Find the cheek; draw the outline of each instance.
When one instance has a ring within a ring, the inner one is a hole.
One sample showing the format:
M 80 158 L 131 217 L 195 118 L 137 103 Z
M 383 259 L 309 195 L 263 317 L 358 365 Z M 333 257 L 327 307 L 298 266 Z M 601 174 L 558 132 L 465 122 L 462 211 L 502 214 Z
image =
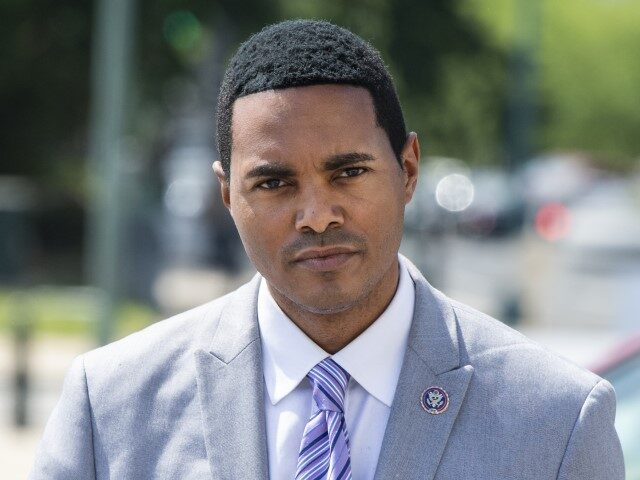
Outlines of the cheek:
M 242 198 L 237 198 L 235 203 L 232 202 L 231 213 L 246 251 L 254 263 L 265 264 L 277 254 L 278 247 L 282 245 L 286 227 L 286 223 L 282 217 L 282 213 L 266 206 L 258 207 L 247 202 Z
M 248 206 L 242 199 L 232 199 L 231 207 L 230 211 L 235 224 L 243 244 L 249 254 L 253 249 L 253 244 L 255 243 L 257 236 L 257 231 L 261 230 L 256 220 L 258 217 L 255 211 Z
M 402 235 L 403 227 L 404 205 L 404 195 L 395 189 L 387 195 L 372 195 L 367 205 L 367 209 L 360 218 L 362 225 L 369 230 L 372 240 L 378 243 L 378 253 L 387 252 L 398 248 Z
M 402 237 L 402 224 L 401 213 L 395 203 L 391 204 L 389 196 L 385 202 L 377 199 L 373 202 L 373 197 L 366 209 L 361 210 L 357 219 L 353 218 L 353 224 L 347 227 L 360 234 L 364 234 L 367 239 L 367 245 L 363 261 L 350 281 L 353 287 L 363 289 L 362 285 L 373 285 L 380 281 L 396 260 Z
M 365 214 L 369 216 L 369 221 L 375 222 L 388 221 L 397 218 L 398 212 L 402 211 L 404 207 L 405 193 L 397 183 L 385 182 L 379 182 L 368 187 L 366 191 L 358 198 L 359 209 Z

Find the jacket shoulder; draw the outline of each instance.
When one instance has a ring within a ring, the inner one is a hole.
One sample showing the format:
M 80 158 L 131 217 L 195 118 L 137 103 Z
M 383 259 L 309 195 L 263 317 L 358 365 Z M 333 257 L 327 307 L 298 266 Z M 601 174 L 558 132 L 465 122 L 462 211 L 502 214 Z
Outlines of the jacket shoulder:
M 155 323 L 143 329 L 111 343 L 83 354 L 83 358 L 89 390 L 93 391 L 108 390 L 114 381 L 119 383 L 124 379 L 131 385 L 159 381 L 161 376 L 168 376 L 173 369 L 184 363 L 188 363 L 193 353 L 199 349 L 207 349 L 216 331 L 222 309 L 227 303 L 233 292 L 212 301 Z
M 198 345 L 206 342 L 205 335 L 210 340 L 215 330 L 222 309 L 230 293 L 224 296 L 167 318 L 160 320 L 145 328 L 106 345 L 87 352 L 85 362 L 97 361 L 101 358 L 108 358 L 132 356 L 144 356 L 151 353 L 158 354 L 165 351 L 193 346 L 197 347 L 206 345 Z
M 529 478 L 525 472 L 538 477 L 570 479 L 587 478 L 622 478 L 620 449 L 614 427 L 615 407 L 615 394 L 610 384 L 593 373 L 552 352 L 501 322 L 456 301 L 451 301 L 456 320 L 461 364 L 473 365 L 473 375 L 465 397 L 465 407 L 460 413 L 457 439 L 461 451 L 480 464 L 497 466 L 485 477 L 496 478 L 495 471 L 501 471 L 500 478 L 513 478 L 516 464 L 519 476 Z M 595 434 L 605 439 L 606 448 L 595 455 L 589 444 Z M 609 471 L 613 476 L 596 473 Z M 561 465 L 564 474 L 557 476 Z M 590 471 L 596 464 L 598 469 Z
M 501 322 L 464 304 L 454 300 L 450 300 L 459 328 L 459 344 L 462 360 L 472 364 L 480 375 L 491 372 L 493 378 L 502 379 L 505 383 L 516 383 L 525 390 L 530 389 L 532 393 L 545 391 L 547 396 L 557 394 L 559 398 L 575 397 L 576 403 L 581 404 L 589 393 L 602 379 L 593 373 L 541 345 Z

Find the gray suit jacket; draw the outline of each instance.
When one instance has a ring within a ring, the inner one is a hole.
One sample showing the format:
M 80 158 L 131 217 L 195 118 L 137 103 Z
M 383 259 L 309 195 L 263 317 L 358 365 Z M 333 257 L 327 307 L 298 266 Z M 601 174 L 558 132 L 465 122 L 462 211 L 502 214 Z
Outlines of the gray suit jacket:
M 557 357 L 501 323 L 448 298 L 430 286 L 415 267 L 408 266 L 416 288 L 415 312 L 409 340 L 376 471 L 376 480 L 391 479 L 501 479 L 622 480 L 624 476 L 622 453 L 614 427 L 615 397 L 610 383 Z M 256 310 L 258 275 L 251 282 L 228 295 L 77 358 L 68 374 L 61 398 L 46 427 L 31 479 L 264 479 L 268 477 L 261 349 Z M 431 415 L 421 407 L 421 393 L 434 384 L 447 391 L 451 402 L 444 414 Z

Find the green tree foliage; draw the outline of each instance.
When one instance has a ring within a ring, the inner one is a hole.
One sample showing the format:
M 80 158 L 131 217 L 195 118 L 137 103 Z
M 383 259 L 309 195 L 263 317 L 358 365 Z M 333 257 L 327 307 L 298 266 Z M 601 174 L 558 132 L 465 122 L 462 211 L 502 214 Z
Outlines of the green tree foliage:
M 230 0 L 220 0 L 213 2 L 209 0 L 140 0 L 138 9 L 137 28 L 137 61 L 135 66 L 137 81 L 143 97 L 152 102 L 161 100 L 166 83 L 174 77 L 195 75 L 198 65 L 205 61 L 204 56 L 209 55 L 211 43 L 224 41 L 226 45 L 231 45 L 268 23 L 276 21 L 278 17 L 276 8 L 272 2 L 261 0 L 245 0 L 241 2 Z
M 640 2 L 631 0 L 540 0 L 540 25 L 537 51 L 539 115 L 537 125 L 538 150 L 582 150 L 597 156 L 605 167 L 627 169 L 636 165 L 640 152 L 640 97 L 637 90 L 640 83 L 640 56 L 638 48 L 640 44 Z M 517 24 L 515 10 L 517 3 L 525 0 L 469 0 L 465 8 L 466 13 L 475 20 L 487 26 L 487 32 L 494 43 L 505 49 L 511 49 L 521 26 Z
M 0 4 L 0 103 L 0 173 L 33 176 L 43 184 L 53 184 L 72 189 L 81 189 L 87 146 L 90 95 L 91 45 L 95 0 L 3 0 Z M 135 93 L 131 95 L 130 116 L 134 132 L 139 133 L 149 127 L 160 128 L 167 85 L 175 77 L 193 75 L 204 42 L 211 40 L 210 32 L 214 25 L 224 23 L 230 26 L 225 33 L 239 38 L 278 18 L 272 3 L 259 0 L 232 1 L 184 0 L 139 0 L 136 7 L 133 82 Z
M 4 0 L 0 9 L 0 56 L 2 64 L 0 75 L 0 169 L 3 173 L 46 175 L 59 168 L 65 168 L 57 154 L 60 149 L 70 149 L 84 141 L 84 130 L 78 131 L 79 125 L 85 121 L 88 107 L 91 2 L 80 0 L 69 0 L 62 2 L 51 0 Z
M 640 3 L 635 1 L 571 0 L 562 2 L 547 2 L 540 55 L 542 74 L 542 87 L 546 105 L 546 115 L 540 126 L 543 144 L 548 148 L 562 149 L 575 148 L 592 152 L 612 166 L 630 165 L 640 157 L 640 27 Z
M 414 2 L 410 0 L 392 0 L 390 12 L 392 27 L 389 54 L 400 73 L 402 90 L 407 98 L 407 116 L 412 125 L 423 133 L 425 151 L 430 154 L 458 157 L 473 163 L 494 163 L 502 161 L 502 126 L 506 98 L 504 87 L 505 61 L 501 52 L 487 43 L 486 37 L 477 24 L 460 14 L 460 2 L 448 0 L 425 2 Z

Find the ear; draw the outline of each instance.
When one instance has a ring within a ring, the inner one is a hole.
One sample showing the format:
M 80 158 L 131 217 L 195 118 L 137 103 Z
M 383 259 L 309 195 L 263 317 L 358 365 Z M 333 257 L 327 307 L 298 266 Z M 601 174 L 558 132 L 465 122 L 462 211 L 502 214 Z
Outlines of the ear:
M 220 161 L 215 161 L 212 166 L 213 169 L 219 181 L 220 185 L 220 189 L 223 202 L 227 209 L 230 209 L 230 198 L 229 181 Z
M 405 204 L 409 203 L 411 200 L 416 188 L 418 178 L 420 154 L 420 147 L 416 132 L 410 132 L 407 137 L 406 141 L 401 153 L 402 168 L 404 174 Z

